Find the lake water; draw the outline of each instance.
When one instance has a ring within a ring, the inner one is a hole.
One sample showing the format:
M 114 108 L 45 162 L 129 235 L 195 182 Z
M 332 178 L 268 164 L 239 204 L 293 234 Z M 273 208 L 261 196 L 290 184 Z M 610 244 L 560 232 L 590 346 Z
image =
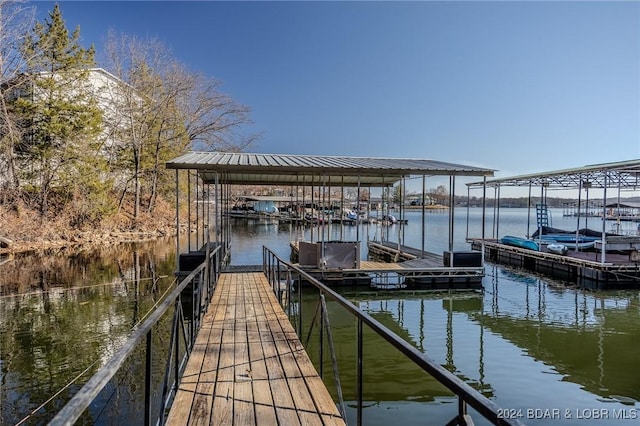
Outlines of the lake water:
M 482 293 L 378 292 L 368 288 L 341 289 L 348 298 L 426 354 L 504 408 L 527 424 L 640 424 L 640 404 L 640 291 L 588 292 L 510 268 L 487 264 Z M 28 417 L 26 424 L 44 424 L 113 352 L 171 285 L 176 256 L 173 239 L 163 241 L 41 256 L 21 255 L 0 266 L 0 424 L 15 424 Z M 411 424 L 444 424 L 456 413 L 456 401 L 449 392 L 371 333 L 365 333 L 364 425 Z M 297 231 L 289 225 L 239 221 L 233 222 L 232 265 L 262 263 L 261 246 L 266 245 L 287 259 L 290 240 L 311 239 L 311 230 Z M 86 423 L 110 424 L 139 422 L 137 397 L 140 375 L 133 367 L 100 398 L 109 408 L 93 410 Z M 350 402 L 355 398 L 355 353 L 354 321 L 337 306 L 329 303 L 345 397 Z M 405 244 L 420 248 L 420 211 L 408 211 L 406 227 L 361 226 L 359 235 L 396 241 L 403 234 Z M 426 250 L 438 253 L 448 248 L 448 212 L 428 212 L 425 219 Z M 523 209 L 502 209 L 498 236 L 527 234 L 527 211 Z M 313 239 L 355 239 L 356 227 L 315 228 Z M 456 209 L 455 249 L 467 250 L 466 235 L 467 209 Z M 575 229 L 577 218 L 563 218 L 560 211 L 553 211 L 553 227 Z M 471 236 L 481 236 L 481 210 L 472 208 L 470 218 Z M 316 303 L 307 295 L 303 312 L 312 313 Z M 601 220 L 589 217 L 589 227 L 601 230 Z M 487 216 L 487 238 L 493 234 L 493 219 Z M 63 386 L 80 376 L 69 389 L 53 397 Z M 348 403 L 348 421 L 355 422 L 353 405 Z M 327 384 L 334 393 L 330 371 L 326 365 Z M 477 415 L 475 424 L 485 424 Z

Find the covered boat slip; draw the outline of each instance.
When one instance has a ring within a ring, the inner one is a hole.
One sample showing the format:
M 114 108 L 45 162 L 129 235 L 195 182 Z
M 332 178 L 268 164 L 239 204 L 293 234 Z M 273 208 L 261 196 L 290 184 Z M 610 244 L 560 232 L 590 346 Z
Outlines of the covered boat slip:
M 266 185 L 290 188 L 290 201 L 298 205 L 313 204 L 326 204 L 326 200 L 336 199 L 335 190 L 342 191 L 341 201 L 349 203 L 356 202 L 358 211 L 361 189 L 381 188 L 386 189 L 398 184 L 401 195 L 405 193 L 405 179 L 411 177 L 421 177 L 424 196 L 426 178 L 430 176 L 447 176 L 450 184 L 449 193 L 455 193 L 455 177 L 460 176 L 472 176 L 485 177 L 493 175 L 493 170 L 425 159 L 353 157 L 203 152 L 192 152 L 166 163 L 167 168 L 176 170 L 176 180 L 178 186 L 179 170 L 188 170 L 189 182 L 197 175 L 196 190 L 203 194 L 215 194 L 215 202 L 207 204 L 215 206 L 214 218 L 215 238 L 229 244 L 227 216 L 223 213 L 231 209 L 230 185 Z M 398 253 L 394 253 L 390 258 L 403 257 L 404 253 L 411 252 L 411 258 L 437 259 L 431 264 L 423 263 L 413 267 L 416 274 L 428 274 L 427 268 L 433 268 L 432 280 L 459 281 L 458 273 L 442 273 L 443 268 L 458 269 L 452 260 L 456 258 L 454 252 L 450 256 L 451 262 L 445 264 L 442 255 L 424 252 L 424 212 L 427 207 L 423 206 L 423 222 L 422 226 L 423 244 L 422 249 L 406 247 L 400 239 L 396 242 L 382 241 L 377 243 L 395 246 Z M 360 260 L 356 252 L 353 264 L 339 264 L 327 266 L 325 256 L 316 257 L 308 266 L 316 269 L 321 268 L 325 274 L 331 271 L 340 272 L 345 269 L 360 270 Z M 476 281 L 481 281 L 483 269 L 481 254 L 473 272 L 457 271 Z M 453 251 L 453 197 L 449 197 L 449 252 Z M 324 244 L 324 232 L 315 232 L 311 227 L 311 244 Z M 355 200 L 345 201 L 344 188 L 354 188 L 357 195 Z M 385 200 L 382 214 L 388 216 L 390 200 Z M 405 222 L 403 205 L 401 201 L 399 220 Z M 193 213 L 189 208 L 187 224 L 194 222 Z M 356 243 L 360 244 L 363 237 L 357 230 Z M 209 212 L 195 213 L 203 218 L 210 216 Z M 410 264 L 406 264 L 403 269 L 411 269 Z M 210 185 L 214 185 L 214 190 L 209 189 Z M 354 275 L 362 271 L 353 271 Z
M 640 288 L 640 257 L 638 253 L 640 246 L 640 235 L 617 235 L 615 229 L 608 229 L 606 220 L 619 222 L 626 219 L 621 216 L 629 205 L 623 198 L 637 196 L 640 192 L 640 159 L 613 163 L 589 165 L 583 167 L 487 180 L 468 184 L 468 190 L 481 189 L 485 194 L 488 187 L 494 189 L 493 226 L 491 238 L 468 236 L 473 248 L 484 251 L 487 259 L 524 268 L 573 283 L 581 287 L 591 289 Z M 529 218 L 534 217 L 527 225 L 527 235 L 518 236 L 524 239 L 528 238 L 533 242 L 542 242 L 537 250 L 500 243 L 505 241 L 504 235 L 500 235 L 500 190 L 505 187 L 528 187 L 529 199 Z M 549 191 L 569 191 L 578 198 L 575 210 L 576 228 L 563 230 L 569 249 L 564 255 L 549 253 L 545 248 L 545 220 L 544 209 Z M 597 220 L 590 219 L 589 225 L 595 222 L 596 229 L 581 229 L 580 224 L 585 222 L 586 216 L 593 216 L 593 209 L 590 204 L 596 198 L 602 207 Z M 597 235 L 591 242 L 588 250 L 578 241 L 586 235 Z M 537 211 L 533 215 L 531 209 L 534 197 Z M 571 241 L 575 239 L 576 243 L 571 247 Z
M 501 418 L 495 404 L 440 365 L 429 360 L 415 348 L 300 267 L 287 262 L 266 247 L 262 247 L 262 272 L 247 272 L 239 265 L 224 266 L 191 353 L 169 414 L 168 424 L 345 424 L 340 414 L 347 412 L 337 378 L 335 349 L 331 349 L 339 410 L 306 353 L 287 315 L 279 304 L 279 299 L 287 301 L 289 309 L 297 312 L 297 332 L 303 333 L 302 280 L 318 289 L 315 321 L 323 321 L 320 330 L 321 346 L 326 337 L 329 348 L 333 346 L 325 296 L 331 298 L 354 317 L 357 362 L 354 367 L 358 381 L 355 406 L 351 406 L 360 425 L 364 403 L 362 381 L 365 326 L 379 335 L 417 365 L 455 393 L 458 397 L 457 412 L 449 424 L 469 424 L 468 405 L 494 424 L 521 424 L 516 420 Z M 453 188 L 456 176 L 491 176 L 493 171 L 428 160 L 213 153 L 191 153 L 167 163 L 167 168 L 176 169 L 176 187 L 188 188 L 186 216 L 181 217 L 180 191 L 177 191 L 176 225 L 179 229 L 185 221 L 189 230 L 188 253 L 181 253 L 179 232 L 176 241 L 180 274 L 191 257 L 202 257 L 200 238 L 206 249 L 209 245 L 209 235 L 213 235 L 213 247 L 226 254 L 231 247 L 230 218 L 223 213 L 228 211 L 231 198 L 230 185 L 268 185 L 291 186 L 291 193 L 298 195 L 298 188 L 311 187 L 311 204 L 315 203 L 314 189 L 324 198 L 331 188 L 359 188 L 390 187 L 395 184 L 403 185 L 404 178 L 416 174 L 424 177 L 432 175 L 448 175 Z M 356 273 L 360 273 L 361 261 L 359 255 L 360 227 L 356 227 L 357 242 L 338 241 L 337 264 L 330 264 L 323 251 L 316 251 L 307 266 L 330 266 L 338 273 L 344 262 L 352 264 Z M 399 251 L 396 256 L 406 255 L 407 248 L 398 242 L 394 245 Z M 192 208 L 193 194 L 197 199 L 214 196 Z M 311 237 L 310 246 L 324 245 L 330 241 L 316 241 Z M 189 288 L 195 301 L 198 292 L 195 285 Z M 292 276 L 285 273 L 297 276 L 298 290 L 294 290 Z M 387 264 L 389 270 L 398 266 L 400 262 Z M 422 251 L 427 263 L 433 258 Z M 452 240 L 453 216 L 449 216 Z M 295 291 L 299 298 L 295 303 L 291 294 Z M 181 179 L 180 171 L 186 171 L 186 179 Z M 323 365 L 323 350 L 318 364 Z M 195 251 L 190 247 L 195 238 Z

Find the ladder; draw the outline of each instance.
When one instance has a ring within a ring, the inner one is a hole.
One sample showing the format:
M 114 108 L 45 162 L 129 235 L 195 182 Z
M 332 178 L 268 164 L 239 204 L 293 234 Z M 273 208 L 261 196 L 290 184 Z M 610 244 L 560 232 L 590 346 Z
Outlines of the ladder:
M 536 210 L 537 224 L 538 228 L 543 227 L 550 227 L 550 215 L 548 210 L 548 206 L 545 204 L 539 204 L 539 202 L 536 206 Z

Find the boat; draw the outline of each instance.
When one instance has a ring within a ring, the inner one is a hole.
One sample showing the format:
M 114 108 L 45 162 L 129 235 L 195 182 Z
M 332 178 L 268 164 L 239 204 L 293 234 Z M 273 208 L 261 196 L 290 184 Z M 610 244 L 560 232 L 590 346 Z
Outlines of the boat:
M 562 255 L 566 255 L 568 251 L 568 249 L 567 245 L 563 244 L 556 243 L 552 243 L 552 244 L 547 245 L 547 251 L 554 254 Z
M 539 244 L 532 240 L 524 238 L 513 236 L 504 236 L 500 240 L 502 244 L 537 251 L 539 251 Z
M 594 248 L 596 241 L 602 240 L 602 232 L 593 230 L 588 228 L 582 228 L 575 231 L 569 231 L 551 227 L 544 226 L 534 232 L 531 239 L 537 240 L 541 240 L 550 244 L 557 243 L 565 245 L 570 249 L 579 250 L 586 250 Z M 607 237 L 612 236 L 616 236 L 619 234 L 611 233 L 606 233 Z
M 593 230 L 588 228 L 582 228 L 570 231 L 546 226 L 542 226 L 532 234 L 532 238 L 536 239 L 541 232 L 543 237 L 552 237 L 559 241 L 575 241 L 576 233 L 581 241 L 593 241 L 602 239 L 602 232 Z M 606 233 L 606 236 L 618 235 L 613 233 Z
M 560 245 L 564 246 L 568 249 L 577 250 L 585 250 L 594 249 L 596 241 L 598 241 L 601 239 L 588 238 L 584 238 L 578 237 L 577 241 L 574 233 L 573 237 L 564 235 L 548 234 L 550 235 L 544 235 L 540 238 L 535 239 L 543 244 L 554 245 Z

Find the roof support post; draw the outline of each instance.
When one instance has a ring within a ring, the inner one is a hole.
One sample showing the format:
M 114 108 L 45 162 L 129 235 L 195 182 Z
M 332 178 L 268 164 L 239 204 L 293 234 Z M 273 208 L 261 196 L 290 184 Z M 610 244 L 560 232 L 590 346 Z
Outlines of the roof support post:
M 331 181 L 331 176 L 330 174 L 327 178 L 328 200 L 328 204 L 329 210 L 327 228 L 327 237 L 329 241 L 331 239 L 331 235 L 333 219 L 333 215 L 334 211 L 332 201 L 332 195 L 331 190 L 332 192 Z
M 616 225 L 615 232 L 619 234 L 621 231 L 620 219 L 621 213 L 621 179 L 619 175 L 618 176 L 617 196 L 616 217 Z M 605 205 L 607 204 L 606 202 Z
M 187 212 L 188 216 L 187 223 L 187 230 L 188 252 L 192 251 L 191 250 L 191 170 L 187 170 L 187 203 L 188 201 Z
M 314 192 L 314 176 L 312 176 L 311 183 L 311 217 L 310 240 L 312 244 L 314 241 L 314 216 L 315 204 L 314 199 L 315 201 Z
M 485 230 L 486 220 L 486 187 L 487 179 L 485 175 L 483 178 L 483 184 L 482 207 L 482 224 L 481 228 L 482 244 L 482 263 L 484 266 L 485 256 L 485 240 L 486 234 Z
M 496 212 L 497 206 L 497 186 L 494 186 L 494 196 L 493 211 L 492 232 L 492 237 L 496 239 L 499 237 L 497 237 L 496 228 L 496 222 L 497 216 Z
M 201 179 L 201 199 L 202 229 L 202 243 L 204 246 L 207 242 L 206 235 L 205 237 L 206 227 L 207 218 L 206 215 L 206 206 L 208 205 L 205 200 L 206 189 L 205 183 L 203 179 Z
M 206 196 L 207 200 L 206 205 L 206 241 L 210 243 L 211 221 L 211 213 L 210 208 L 211 204 L 210 193 L 210 185 L 208 182 L 206 185 Z
M 303 242 L 305 239 L 305 233 L 306 211 L 306 178 L 303 174 L 303 178 L 302 189 L 303 190 L 302 197 L 302 212 L 301 210 L 302 218 L 301 216 L 302 222 L 301 220 L 302 225 L 301 236 Z
M 529 182 L 528 196 L 528 200 L 527 223 L 527 233 L 525 237 L 530 238 L 531 234 L 530 230 L 531 214 L 531 202 L 532 188 L 532 184 L 530 180 Z
M 471 187 L 467 186 L 467 199 L 466 220 L 466 231 L 465 236 L 467 241 L 469 239 L 469 235 L 470 215 L 470 188 Z
M 591 185 L 591 183 L 589 182 L 585 182 L 585 193 L 586 201 L 585 199 L 586 205 L 585 224 L 585 228 L 588 228 L 588 219 L 590 214 L 589 197 L 589 189 Z
M 180 200 L 179 193 L 179 169 L 175 169 L 175 176 L 176 206 L 176 269 L 179 269 L 180 247 L 180 228 L 179 205 Z
M 321 189 L 322 187 L 322 197 L 320 202 L 322 203 L 322 221 L 319 225 L 321 228 L 321 267 L 322 269 L 326 268 L 326 252 L 325 254 L 326 246 L 325 248 L 326 237 L 325 233 L 327 229 L 326 196 L 326 175 L 323 175 Z
M 499 239 L 499 235 L 500 235 L 499 231 L 500 215 L 500 207 L 501 191 L 501 187 L 498 183 L 497 190 L 496 213 L 497 217 L 496 222 L 496 238 Z
M 214 220 L 215 226 L 215 236 L 214 241 L 219 244 L 219 236 L 221 232 L 221 224 L 220 211 L 222 207 L 220 202 L 219 191 L 219 177 L 216 171 L 215 178 L 215 202 L 216 204 Z
M 357 223 L 357 221 L 360 217 L 360 181 L 361 179 L 359 175 L 358 177 L 357 190 L 356 211 L 356 240 L 359 244 L 360 240 L 360 227 Z
M 340 239 L 343 240 L 344 238 L 344 176 L 341 176 L 341 207 L 340 228 Z M 357 218 L 356 216 L 356 226 L 357 224 L 358 216 Z
M 608 175 L 608 171 L 604 173 L 603 197 L 602 228 L 602 238 L 601 261 L 603 265 L 606 261 L 606 213 L 607 197 Z
M 194 175 L 195 183 L 195 206 L 194 206 L 196 213 L 196 227 L 195 231 L 196 235 L 196 250 L 199 250 L 201 246 L 200 243 L 200 210 L 198 202 L 199 194 L 200 190 L 200 186 L 197 171 Z
M 582 191 L 583 183 L 582 175 L 580 175 L 579 184 L 577 214 L 577 224 L 576 228 L 575 241 L 576 245 L 575 248 L 576 252 L 580 250 L 579 241 L 580 218 L 581 216 L 581 195 Z
M 297 241 L 298 239 L 298 231 L 304 232 L 303 219 L 304 221 L 304 216 L 303 212 L 301 218 L 301 205 L 299 195 L 299 189 L 300 191 L 299 182 L 299 177 L 297 174 L 296 178 L 295 193 L 295 215 L 293 224 L 295 231 Z M 304 210 L 304 206 L 302 206 L 303 210 Z
M 542 218 L 541 213 L 536 212 L 536 216 L 537 214 L 538 236 L 538 250 L 542 252 Z M 545 203 L 544 192 L 545 189 L 544 185 L 544 181 L 541 186 L 540 207 L 540 212 L 542 212 L 543 207 Z
M 406 198 L 405 199 L 406 178 L 407 177 L 403 176 L 400 183 L 401 184 L 400 193 L 401 197 L 400 202 L 400 229 L 402 229 L 402 234 L 401 232 L 402 237 L 401 242 L 404 246 L 405 238 L 405 229 L 404 222 L 406 210 L 405 206 Z
M 449 191 L 450 195 L 449 200 L 449 238 L 448 247 L 449 251 L 453 251 L 454 226 L 454 208 L 455 180 L 455 176 L 451 175 L 449 178 Z M 453 262 L 453 256 L 450 256 L 451 262 Z
M 426 176 L 422 174 L 422 193 L 421 202 L 422 206 L 421 219 L 421 257 L 425 259 L 425 218 L 426 220 L 425 213 L 426 213 L 425 208 L 426 208 L 425 203 L 426 181 Z

